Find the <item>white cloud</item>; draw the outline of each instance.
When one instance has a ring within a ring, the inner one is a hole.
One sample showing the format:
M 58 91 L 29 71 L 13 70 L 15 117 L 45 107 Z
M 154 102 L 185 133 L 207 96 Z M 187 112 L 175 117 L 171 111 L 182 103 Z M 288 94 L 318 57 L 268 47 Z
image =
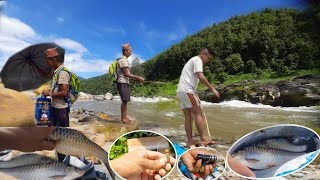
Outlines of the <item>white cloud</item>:
M 17 19 L 13 18 L 4 15 L 0 17 L 2 18 L 1 19 L 0 23 L 2 28 L 0 29 L 0 33 L 2 36 L 6 36 L 15 37 L 19 39 L 25 40 L 30 39 L 35 39 L 37 36 L 35 31 L 29 26 L 21 21 Z
M 79 53 L 83 53 L 87 52 L 87 49 L 81 44 L 80 43 L 70 39 L 64 38 L 60 39 L 58 39 L 54 40 L 55 43 L 63 47 Z
M 33 28 L 16 18 L 10 17 L 3 15 L 0 20 L 0 70 L 1 70 L 9 56 L 32 44 L 43 42 L 54 42 L 66 49 L 65 61 L 65 65 L 72 71 L 76 73 L 79 72 L 106 72 L 110 63 L 114 60 L 94 59 L 90 59 L 84 58 L 89 52 L 85 46 L 78 42 L 74 40 L 67 38 L 62 38 L 55 35 L 48 35 L 44 36 L 36 33 L 36 32 Z
M 64 22 L 64 18 L 60 17 L 58 17 L 56 18 L 58 23 L 63 23 Z
M 1 70 L 3 66 L 8 57 L 20 50 L 30 45 L 32 41 L 36 40 L 38 37 L 37 33 L 33 30 L 34 29 L 21 21 L 17 19 L 3 15 L 0 18 L 0 68 Z

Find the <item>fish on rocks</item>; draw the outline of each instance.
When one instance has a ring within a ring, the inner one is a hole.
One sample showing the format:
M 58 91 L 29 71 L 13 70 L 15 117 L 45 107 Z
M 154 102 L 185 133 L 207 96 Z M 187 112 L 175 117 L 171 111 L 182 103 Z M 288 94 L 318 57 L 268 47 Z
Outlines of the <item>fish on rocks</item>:
M 239 162 L 244 165 L 252 169 L 260 170 L 264 169 L 268 169 L 282 164 L 290 160 L 305 154 L 306 153 L 291 152 L 280 150 L 267 148 L 263 148 L 255 146 L 251 146 L 249 147 L 245 147 L 244 149 L 236 151 L 235 153 L 231 154 L 232 157 Z
M 70 180 L 75 179 L 81 177 L 85 174 L 85 171 L 75 167 L 62 162 L 54 161 L 47 163 L 34 164 L 30 165 L 20 166 L 8 168 L 0 168 L 0 172 L 10 175 L 18 179 L 25 180 L 51 180 L 55 179 L 66 180 Z
M 49 139 L 55 141 L 56 145 L 55 149 L 56 149 L 57 152 L 68 155 L 77 156 L 93 156 L 97 158 L 102 161 L 108 170 L 113 180 L 114 178 L 115 180 L 115 174 L 112 170 L 108 161 L 108 153 L 101 147 L 91 140 L 87 138 L 84 134 L 79 131 L 73 129 L 60 127 L 58 127 L 49 135 Z

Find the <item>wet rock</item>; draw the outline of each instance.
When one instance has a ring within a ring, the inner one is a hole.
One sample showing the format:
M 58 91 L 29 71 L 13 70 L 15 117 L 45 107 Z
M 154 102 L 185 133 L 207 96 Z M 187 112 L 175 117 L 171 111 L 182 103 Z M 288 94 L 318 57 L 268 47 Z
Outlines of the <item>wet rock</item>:
M 94 98 L 94 100 L 101 101 L 105 100 L 104 99 L 104 96 L 102 95 L 95 95 Z
M 94 99 L 93 95 L 82 92 L 80 92 L 79 95 L 80 95 L 78 99 L 81 100 L 94 100 Z
M 104 98 L 107 100 L 112 100 L 113 99 L 113 95 L 112 94 L 108 92 L 108 93 L 105 94 Z
M 252 80 L 242 81 L 229 85 L 222 85 L 216 88 L 220 94 L 220 99 L 218 99 L 208 90 L 199 92 L 200 99 L 210 102 L 214 102 L 215 103 L 223 101 L 232 100 L 238 100 L 245 101 L 253 103 L 260 103 L 275 106 L 295 107 L 296 106 L 312 106 L 320 104 L 320 75 L 307 75 L 298 77 L 292 80 L 281 81 L 277 83 L 269 84 L 260 84 L 256 81 Z

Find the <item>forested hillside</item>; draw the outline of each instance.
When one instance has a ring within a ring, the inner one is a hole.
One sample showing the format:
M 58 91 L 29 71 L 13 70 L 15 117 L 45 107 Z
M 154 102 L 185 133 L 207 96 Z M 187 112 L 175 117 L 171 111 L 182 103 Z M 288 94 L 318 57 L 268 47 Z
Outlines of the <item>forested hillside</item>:
M 236 16 L 224 22 L 206 28 L 193 35 L 187 37 L 179 43 L 172 46 L 144 63 L 140 64 L 137 59 L 133 63 L 131 71 L 144 77 L 148 80 L 155 81 L 176 81 L 179 77 L 184 64 L 192 57 L 198 54 L 202 47 L 207 47 L 211 48 L 215 51 L 216 55 L 205 69 L 205 74 L 211 82 L 222 83 L 226 83 L 230 77 L 246 75 L 243 77 L 268 78 L 276 78 L 293 75 L 297 72 L 304 70 L 316 69 L 320 68 L 320 12 L 319 8 L 311 8 L 303 11 L 292 9 L 280 9 L 276 10 L 268 9 L 242 16 Z M 98 77 L 83 81 L 82 88 L 84 92 L 96 94 L 101 94 L 112 90 L 112 86 L 106 81 L 104 76 Z

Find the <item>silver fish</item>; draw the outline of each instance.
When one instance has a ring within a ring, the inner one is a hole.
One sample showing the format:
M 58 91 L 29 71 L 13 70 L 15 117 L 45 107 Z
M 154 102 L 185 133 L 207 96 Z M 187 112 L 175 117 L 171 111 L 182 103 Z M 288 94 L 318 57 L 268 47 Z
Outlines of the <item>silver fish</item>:
M 303 152 L 307 150 L 307 145 L 302 145 L 298 146 L 291 143 L 285 138 L 271 138 L 273 139 L 268 139 L 263 141 L 263 142 L 258 144 L 257 146 L 266 148 L 270 148 L 275 149 L 288 151 L 293 152 Z
M 55 149 L 60 153 L 68 155 L 77 156 L 93 156 L 97 158 L 103 162 L 108 170 L 113 180 L 114 178 L 115 180 L 115 174 L 112 170 L 109 164 L 108 159 L 108 153 L 102 148 L 94 142 L 89 139 L 83 134 L 79 131 L 73 129 L 58 127 L 49 135 L 49 139 L 56 141 L 56 145 Z
M 54 160 L 48 157 L 39 155 L 37 154 L 24 154 L 17 157 L 11 159 L 7 161 L 0 161 L 0 168 L 10 168 L 22 166 L 37 164 L 49 163 L 54 161 Z
M 284 151 L 280 150 L 263 148 L 259 147 L 251 146 L 252 147 L 247 147 L 232 154 L 231 156 L 236 160 L 242 164 L 252 169 L 268 169 L 278 165 L 280 165 L 290 160 L 305 154 L 306 153 L 299 153 Z
M 35 164 L 26 166 L 22 166 L 10 168 L 4 168 L 0 169 L 0 172 L 10 175 L 18 179 L 25 180 L 48 180 L 57 179 L 68 180 L 75 179 L 84 175 L 86 171 L 83 171 L 73 166 L 68 165 L 62 162 L 54 161 L 50 163 L 39 164 Z

